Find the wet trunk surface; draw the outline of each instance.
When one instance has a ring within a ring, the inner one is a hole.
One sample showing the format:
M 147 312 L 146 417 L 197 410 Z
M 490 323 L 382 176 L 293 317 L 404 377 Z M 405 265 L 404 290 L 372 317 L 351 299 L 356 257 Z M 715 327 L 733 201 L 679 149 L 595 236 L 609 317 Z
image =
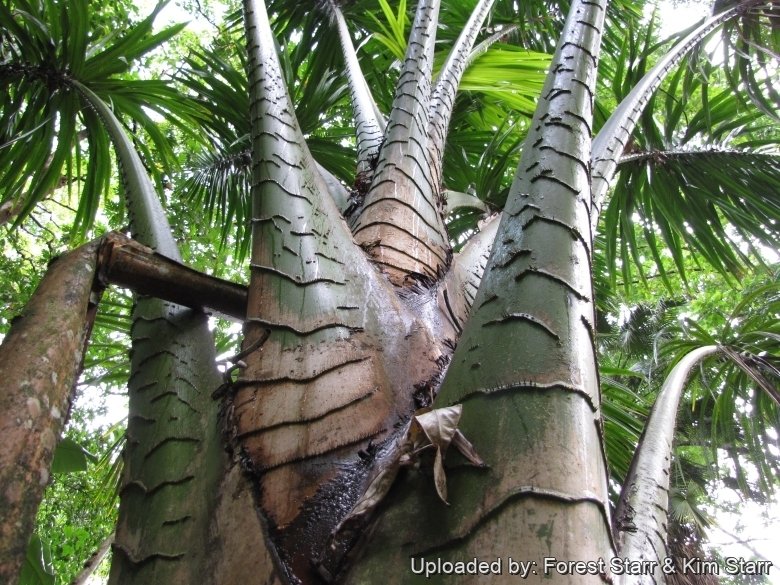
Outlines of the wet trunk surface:
M 503 560 L 503 572 L 480 577 L 481 582 L 507 582 L 509 558 L 535 563 L 527 576 L 528 583 L 603 583 L 603 568 L 588 576 L 544 569 L 544 558 L 574 561 L 608 560 L 613 553 L 608 506 L 606 461 L 603 455 L 598 375 L 596 367 L 591 276 L 591 206 L 589 182 L 590 137 L 596 62 L 605 5 L 589 1 L 574 3 L 523 152 L 518 172 L 476 297 L 437 400 L 437 405 L 463 404 L 460 427 L 490 467 L 485 471 L 450 462 L 450 506 L 446 508 L 424 484 L 431 481 L 424 472 L 412 472 L 388 504 L 360 561 L 354 567 L 347 582 L 366 583 L 372 574 L 382 574 L 389 583 L 411 583 L 422 578 L 411 569 L 410 558 L 438 561 Z M 433 582 L 473 582 L 473 575 L 453 576 L 436 569 Z
M 235 444 L 256 482 L 258 502 L 291 580 L 313 583 L 322 581 L 314 563 L 320 559 L 327 571 L 336 572 L 349 543 L 337 543 L 333 550 L 324 550 L 329 534 L 364 492 L 376 462 L 382 458 L 388 440 L 403 426 L 417 405 L 414 397 L 428 396 L 446 361 L 447 347 L 431 321 L 438 312 L 434 292 L 419 286 L 400 295 L 355 242 L 331 192 L 307 149 L 285 89 L 264 4 L 246 0 L 245 17 L 249 42 L 252 127 L 253 250 L 244 345 L 246 366 L 229 392 L 228 405 Z

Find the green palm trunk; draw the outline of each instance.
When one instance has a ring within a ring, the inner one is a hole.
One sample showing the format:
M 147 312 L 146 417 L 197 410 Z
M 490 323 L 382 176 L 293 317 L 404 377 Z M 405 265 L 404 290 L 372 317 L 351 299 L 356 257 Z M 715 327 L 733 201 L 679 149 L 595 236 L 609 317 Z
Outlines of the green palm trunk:
M 307 149 L 282 80 L 268 21 L 263 3 L 246 0 L 244 10 L 249 41 L 253 160 L 253 242 L 250 285 L 244 347 L 249 349 L 245 367 L 231 397 L 236 439 L 260 485 L 260 503 L 286 565 L 300 578 L 312 582 L 312 559 L 322 554 L 322 543 L 365 488 L 370 466 L 354 455 L 361 447 L 384 440 L 413 408 L 414 386 L 433 377 L 440 367 L 443 349 L 432 335 L 431 327 L 404 304 L 355 243 Z
M 220 503 L 221 487 L 230 485 L 233 493 L 246 488 L 240 478 L 230 476 L 230 463 L 223 453 L 217 403 L 210 396 L 222 382 L 216 367 L 213 338 L 204 313 L 154 298 L 139 297 L 132 312 L 130 378 L 128 382 L 129 408 L 123 477 L 120 489 L 120 508 L 111 573 L 111 584 L 171 583 L 220 582 L 221 568 L 202 553 L 210 546 L 235 545 L 236 533 L 222 534 L 214 517 Z M 131 229 L 137 241 L 174 260 L 180 260 L 180 254 L 163 209 L 139 157 L 114 114 L 91 90 L 76 82 L 76 88 L 99 115 L 114 145 L 122 172 Z M 266 550 L 262 538 L 258 539 L 259 525 L 250 523 L 247 531 L 260 554 Z M 238 561 L 234 570 L 239 576 L 249 574 L 242 564 Z M 270 556 L 266 561 L 266 573 L 273 574 Z M 241 549 L 233 548 L 238 557 Z
M 423 0 L 418 5 L 385 134 L 385 141 L 379 155 L 374 175 L 362 206 L 351 219 L 351 227 L 356 241 L 367 250 L 374 261 L 385 271 L 396 286 L 408 286 L 416 282 L 435 282 L 449 267 L 451 252 L 443 216 L 443 199 L 427 159 L 427 151 L 433 53 L 440 2 Z
M 595 70 L 605 5 L 574 2 L 532 125 L 509 200 L 472 310 L 437 399 L 438 405 L 463 404 L 462 430 L 474 443 L 491 469 L 454 468 L 451 472 L 449 509 L 419 489 L 404 489 L 383 517 L 368 552 L 369 558 L 356 568 L 351 582 L 363 582 L 371 572 L 409 565 L 408 556 L 455 561 L 483 557 L 487 552 L 507 563 L 509 557 L 537 562 L 529 582 L 573 583 L 602 582 L 603 576 L 566 575 L 542 570 L 545 556 L 566 560 L 609 560 L 612 550 L 607 491 L 606 461 L 603 456 L 591 278 L 590 194 L 588 169 Z M 411 570 L 400 573 L 398 583 L 414 579 Z M 447 577 L 446 582 L 471 582 L 469 577 Z M 508 577 L 493 576 L 495 583 Z
M 487 561 L 480 582 L 597 583 L 609 581 L 609 559 L 625 554 L 642 558 L 663 549 L 663 536 L 656 532 L 650 552 L 624 531 L 632 506 L 644 520 L 640 540 L 664 521 L 663 498 L 630 499 L 645 488 L 665 495 L 667 487 L 647 479 L 657 468 L 638 455 L 634 467 L 646 474 L 629 474 L 615 521 L 611 520 L 596 346 L 593 276 L 594 234 L 607 185 L 641 108 L 679 57 L 715 23 L 706 25 L 644 81 L 591 145 L 596 71 L 606 3 L 600 0 L 573 1 L 502 216 L 493 218 L 455 254 L 446 230 L 445 145 L 459 82 L 474 56 L 512 28 L 503 28 L 472 49 L 493 2 L 479 0 L 436 81 L 432 75 L 440 2 L 423 0 L 418 6 L 386 125 L 362 75 L 343 15 L 333 6 L 354 104 L 358 173 L 353 193 L 313 158 L 298 123 L 279 57 L 264 0 L 244 0 L 251 137 L 251 260 L 243 349 L 235 361 L 239 375 L 224 380 L 216 369 L 212 337 L 204 314 L 154 298 L 139 298 L 133 312 L 129 418 L 120 511 L 110 581 L 112 585 L 366 582 L 418 582 L 473 583 L 474 574 L 443 575 L 441 562 Z M 82 101 L 92 106 L 83 119 L 105 128 L 119 157 L 134 238 L 177 261 L 180 255 L 160 203 L 138 155 L 113 111 L 84 83 L 69 79 L 67 105 Z M 488 467 L 472 467 L 456 452 L 469 453 L 455 438 L 446 465 L 448 491 L 443 489 L 441 442 L 415 452 L 408 446 L 420 436 L 420 407 L 463 407 L 459 426 Z M 230 98 L 230 85 L 242 85 L 238 74 L 217 91 L 241 111 L 246 98 Z M 474 206 L 471 195 L 453 194 L 451 207 Z M 568 570 L 554 562 L 586 561 L 585 570 Z M 245 134 L 241 114 L 227 124 Z M 220 137 L 232 150 L 246 139 Z M 66 119 L 61 128 L 71 136 L 77 124 Z M 28 178 L 12 175 L 11 185 L 17 190 Z M 270 9 L 282 20 L 288 16 L 278 5 Z M 108 141 L 92 132 L 89 145 Z M 248 156 L 232 154 L 230 168 Z M 200 92 L 193 76 L 187 86 Z

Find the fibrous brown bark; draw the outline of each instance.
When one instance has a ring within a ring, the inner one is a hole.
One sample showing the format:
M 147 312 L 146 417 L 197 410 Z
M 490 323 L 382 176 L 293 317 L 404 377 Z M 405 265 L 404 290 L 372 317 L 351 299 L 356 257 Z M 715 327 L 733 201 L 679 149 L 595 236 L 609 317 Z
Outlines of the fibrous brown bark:
M 0 436 L 4 437 L 0 454 L 0 583 L 15 583 L 44 490 L 48 482 L 53 452 L 63 428 L 70 407 L 71 393 L 80 369 L 90 322 L 89 316 L 95 276 L 97 242 L 92 242 L 57 259 L 51 266 L 21 316 L 17 318 L 0 348 L 0 378 L 2 385 L 0 396 Z

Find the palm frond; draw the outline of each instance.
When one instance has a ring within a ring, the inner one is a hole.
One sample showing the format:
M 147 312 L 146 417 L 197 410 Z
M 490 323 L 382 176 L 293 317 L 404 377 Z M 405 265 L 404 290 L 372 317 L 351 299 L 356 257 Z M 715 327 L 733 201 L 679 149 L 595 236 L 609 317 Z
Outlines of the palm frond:
M 380 18 L 369 13 L 369 16 L 380 31 L 374 34 L 374 38 L 385 46 L 399 61 L 403 60 L 407 45 L 406 30 L 409 25 L 409 21 L 406 11 L 406 0 L 400 0 L 396 13 L 386 0 L 379 0 L 379 4 L 384 18 Z
M 732 7 L 709 19 L 696 28 L 670 50 L 663 52 L 653 67 L 645 75 L 641 67 L 633 76 L 643 75 L 636 83 L 630 82 L 630 90 L 604 124 L 593 140 L 592 163 L 592 196 L 596 212 L 593 215 L 593 221 L 597 222 L 604 198 L 613 175 L 621 152 L 628 144 L 637 122 L 643 118 L 652 115 L 652 108 L 647 107 L 655 93 L 672 69 L 678 64 L 714 30 L 736 14 L 736 8 Z M 657 48 L 653 41 L 652 33 L 654 20 L 650 22 L 642 48 L 633 47 L 632 53 L 639 51 L 638 59 L 644 63 Z M 620 80 L 614 80 L 612 88 L 619 89 Z M 630 71 L 625 67 L 624 72 Z
M 471 67 L 464 72 L 460 87 L 461 91 L 474 91 L 490 96 L 515 111 L 530 115 L 536 107 L 536 100 L 541 90 L 550 61 L 550 55 L 531 51 L 513 45 L 497 44 L 476 59 Z
M 456 111 L 445 152 L 444 184 L 453 189 L 473 193 L 496 208 L 502 208 L 506 200 L 528 123 L 524 116 L 506 116 L 506 112 L 495 106 L 487 105 L 485 109 L 475 112 L 469 111 L 467 101 L 461 100 L 461 107 Z M 495 131 L 484 129 L 484 125 L 494 125 Z
M 778 440 L 773 431 L 780 423 L 780 407 L 777 401 L 777 390 L 780 386 L 780 320 L 780 281 L 777 274 L 769 274 L 759 278 L 743 290 L 733 293 L 734 298 L 741 298 L 728 313 L 718 313 L 717 306 L 707 308 L 696 314 L 696 318 L 683 320 L 681 333 L 662 347 L 661 359 L 671 359 L 701 344 L 718 343 L 724 358 L 702 369 L 687 398 L 692 407 L 688 420 L 681 425 L 685 428 L 698 428 L 712 453 L 721 462 L 718 471 L 722 480 L 749 497 L 765 497 L 772 493 L 780 479 L 780 465 L 769 446 L 777 448 Z
M 778 63 L 780 63 L 780 36 L 776 33 L 780 27 L 780 10 L 775 2 L 757 3 L 748 6 L 740 12 L 739 18 L 725 24 L 722 31 L 721 38 L 723 71 L 732 89 L 744 88 L 751 102 L 765 114 L 780 121 L 780 93 L 777 89 L 780 78 L 778 74 Z M 733 0 L 715 2 L 715 6 L 732 4 Z
M 604 428 L 605 449 L 611 475 L 618 481 L 622 482 L 628 473 L 632 455 L 635 451 L 640 439 L 644 425 L 650 410 L 650 406 L 643 397 L 621 380 L 626 379 L 642 379 L 641 373 L 600 366 L 602 386 L 602 402 L 601 406 Z
M 734 149 L 706 148 L 693 150 L 659 151 L 633 154 L 623 159 L 620 178 L 604 216 L 605 236 L 616 245 L 608 248 L 608 263 L 614 267 L 620 254 L 624 282 L 631 283 L 635 269 L 646 280 L 640 256 L 651 254 L 659 271 L 666 271 L 664 258 L 670 255 L 680 276 L 686 279 L 686 263 L 683 258 L 684 247 L 725 275 L 740 275 L 751 262 L 749 251 L 761 246 L 776 250 L 780 244 L 780 226 L 776 224 L 780 213 L 780 203 L 773 195 L 780 180 L 780 155 Z M 640 228 L 636 229 L 632 217 L 640 217 Z
M 223 151 L 204 151 L 193 156 L 179 189 L 198 207 L 204 209 L 209 225 L 220 225 L 220 247 L 224 246 L 232 240 L 235 245 L 236 256 L 240 260 L 246 257 L 249 249 L 251 231 L 248 227 L 251 216 L 250 189 L 249 181 L 251 166 L 251 156 L 247 137 L 226 147 Z
M 9 203 L 19 212 L 14 223 L 17 227 L 41 200 L 54 195 L 59 186 L 75 183 L 82 189 L 73 232 L 82 236 L 91 225 L 112 172 L 109 144 L 100 126 L 94 126 L 95 119 L 77 86 L 81 84 L 95 93 L 103 102 L 111 104 L 118 117 L 130 119 L 136 127 L 134 134 L 145 133 L 150 139 L 160 166 L 152 169 L 158 181 L 175 160 L 168 140 L 148 112 L 156 110 L 182 129 L 193 128 L 202 113 L 163 81 L 137 79 L 130 75 L 134 62 L 174 36 L 183 28 L 176 24 L 157 32 L 152 31 L 154 19 L 164 4 L 160 4 L 147 18 L 118 33 L 96 36 L 89 26 L 91 12 L 86 0 L 68 0 L 57 5 L 22 0 L 11 10 L 5 3 L 0 8 L 0 23 L 5 32 L 0 64 L 0 83 L 2 98 L 0 111 L 0 202 Z M 150 154 L 149 147 L 139 143 L 141 151 Z

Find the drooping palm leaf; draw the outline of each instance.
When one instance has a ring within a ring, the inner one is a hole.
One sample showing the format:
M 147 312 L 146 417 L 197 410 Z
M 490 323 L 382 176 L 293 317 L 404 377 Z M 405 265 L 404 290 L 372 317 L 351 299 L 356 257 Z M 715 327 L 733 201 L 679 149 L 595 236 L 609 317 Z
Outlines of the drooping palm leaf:
M 251 208 L 249 200 L 249 180 L 250 158 L 247 139 L 223 146 L 222 151 L 204 151 L 193 156 L 186 171 L 185 180 L 180 183 L 178 190 L 182 193 L 194 204 L 202 208 L 210 225 L 218 225 L 220 232 L 220 242 L 223 246 L 233 239 L 238 258 L 244 258 L 248 252 L 249 237 L 248 220 Z
M 652 109 L 648 107 L 656 91 L 667 77 L 669 71 L 673 68 L 714 30 L 727 20 L 736 14 L 736 8 L 732 8 L 707 20 L 669 50 L 661 53 L 658 62 L 645 74 L 643 65 L 635 71 L 618 66 L 615 70 L 624 72 L 629 79 L 613 79 L 611 82 L 620 103 L 594 138 L 592 160 L 593 199 L 597 212 L 593 215 L 594 227 L 621 154 L 628 145 L 634 129 L 640 118 L 652 115 Z M 636 58 L 641 64 L 658 48 L 653 39 L 654 19 L 650 24 L 641 47 L 631 44 L 629 57 Z M 619 60 L 625 60 L 626 43 L 621 48 L 622 55 Z M 623 95 L 620 87 L 625 87 L 627 92 Z
M 780 78 L 778 74 L 778 65 L 780 61 L 780 10 L 775 2 L 754 2 L 746 6 L 740 13 L 739 18 L 728 22 L 724 25 L 721 36 L 721 41 L 723 69 L 732 88 L 744 87 L 750 101 L 764 113 L 780 121 L 780 94 L 777 89 Z M 720 0 L 715 2 L 714 10 L 734 4 L 735 0 Z
M 81 183 L 81 195 L 74 227 L 82 235 L 91 224 L 111 173 L 109 145 L 100 127 L 91 123 L 93 115 L 75 86 L 76 81 L 90 89 L 103 101 L 111 104 L 120 117 L 126 116 L 150 137 L 162 169 L 173 162 L 172 152 L 167 140 L 147 110 L 154 110 L 183 127 L 192 127 L 199 113 L 163 81 L 127 78 L 135 61 L 170 39 L 182 29 L 183 25 L 174 25 L 155 33 L 152 27 L 155 18 L 164 4 L 160 4 L 147 18 L 120 33 L 95 38 L 88 25 L 90 11 L 85 0 L 69 0 L 56 6 L 36 0 L 21 0 L 10 7 L 5 2 L 0 5 L 0 22 L 4 31 L 0 68 L 0 169 L 0 201 L 11 204 L 17 213 L 16 226 L 33 210 L 34 206 L 63 184 Z
M 682 334 L 677 335 L 662 347 L 661 358 L 668 359 L 704 344 L 718 343 L 725 358 L 703 369 L 687 400 L 695 407 L 689 417 L 702 432 L 698 439 L 707 441 L 713 457 L 721 463 L 715 470 L 726 484 L 740 490 L 749 497 L 771 494 L 780 480 L 780 465 L 768 445 L 778 446 L 774 430 L 780 422 L 780 328 L 777 316 L 780 312 L 780 298 L 777 274 L 768 274 L 746 287 L 739 302 L 728 313 L 720 313 L 717 305 L 697 309 L 694 319 L 682 320 Z M 749 479 L 749 468 L 754 469 L 753 479 Z M 738 291 L 730 296 L 740 298 Z
M 654 258 L 662 258 L 664 244 L 667 249 L 677 248 L 672 255 L 679 274 L 684 278 L 686 268 L 678 247 L 684 243 L 695 254 L 724 274 L 740 274 L 750 259 L 739 246 L 759 245 L 774 249 L 780 246 L 780 227 L 775 223 L 780 215 L 780 204 L 774 194 L 780 179 L 780 156 L 735 149 L 704 149 L 696 150 L 658 151 L 633 155 L 625 158 L 621 166 L 621 177 L 605 216 L 605 226 L 610 237 L 621 249 L 621 257 L 639 252 L 639 240 L 627 231 L 635 228 L 625 222 L 618 222 L 616 216 L 637 213 L 646 222 L 640 236 Z M 624 282 L 631 281 L 632 265 L 624 263 L 622 267 Z M 609 251 L 612 263 L 616 260 L 617 249 L 613 248 Z
M 634 133 L 612 144 L 620 173 L 601 220 L 607 244 L 607 263 L 614 279 L 619 271 L 625 286 L 658 274 L 671 290 L 673 271 L 685 282 L 688 253 L 723 273 L 739 276 L 756 257 L 755 246 L 777 247 L 780 236 L 775 220 L 779 209 L 772 195 L 780 178 L 780 160 L 777 156 L 777 132 L 760 112 L 745 107 L 745 96 L 730 89 L 711 90 L 706 77 L 719 74 L 711 64 L 692 69 L 686 65 L 672 68 L 685 55 L 670 53 L 659 61 L 667 70 L 665 83 L 658 77 L 651 83 L 662 86 L 663 94 L 642 98 L 637 94 L 638 80 L 644 76 L 642 83 L 652 80 L 654 74 L 644 72 L 658 51 L 663 51 L 664 43 L 655 41 L 653 22 L 641 40 L 630 34 L 614 62 L 612 90 L 618 101 L 631 89 L 628 101 L 621 102 L 621 112 L 630 102 L 648 102 L 628 118 L 616 112 L 594 142 L 594 192 L 600 193 L 605 186 L 600 174 L 606 172 L 606 137 L 618 121 Z M 733 9 L 697 28 L 699 32 L 686 37 L 688 45 L 737 14 Z

